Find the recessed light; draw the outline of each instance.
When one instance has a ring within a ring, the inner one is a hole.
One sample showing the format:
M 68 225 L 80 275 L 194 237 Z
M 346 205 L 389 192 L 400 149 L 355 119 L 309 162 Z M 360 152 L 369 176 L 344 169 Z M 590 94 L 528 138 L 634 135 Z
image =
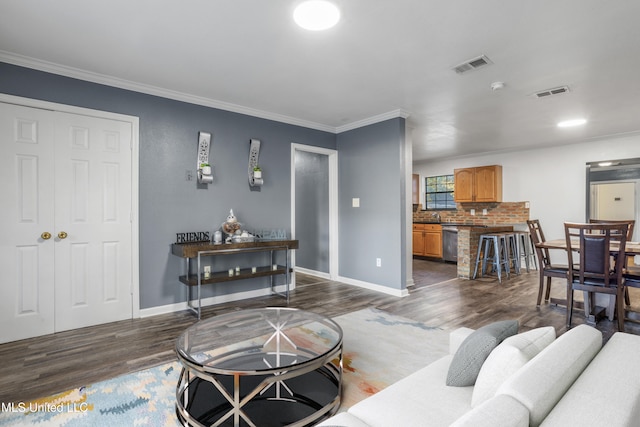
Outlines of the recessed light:
M 580 118 L 582 119 L 575 119 L 563 121 L 558 123 L 557 126 L 563 128 L 567 127 L 571 127 L 583 125 L 587 122 L 587 121 L 588 120 Z
M 322 0 L 310 0 L 302 3 L 296 7 L 293 14 L 294 20 L 298 25 L 305 29 L 313 31 L 319 31 L 328 29 L 336 25 L 340 19 L 340 12 L 336 5 L 328 1 Z

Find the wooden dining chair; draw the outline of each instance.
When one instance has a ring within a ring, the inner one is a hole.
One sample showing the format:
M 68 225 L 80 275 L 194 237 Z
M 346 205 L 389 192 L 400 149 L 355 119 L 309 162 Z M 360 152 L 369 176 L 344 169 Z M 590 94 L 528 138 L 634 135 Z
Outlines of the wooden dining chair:
M 589 223 L 600 224 L 607 223 L 618 224 L 625 223 L 629 224 L 627 232 L 627 241 L 632 241 L 633 234 L 635 225 L 635 220 L 616 220 L 594 219 L 589 219 Z M 625 301 L 626 305 L 631 305 L 628 289 L 625 288 Z M 626 258 L 624 267 L 626 268 L 628 264 L 629 260 L 630 259 Z
M 625 288 L 625 301 L 626 305 L 630 306 L 630 302 L 628 300 L 629 291 L 629 287 L 640 288 L 640 268 L 636 266 L 626 266 L 624 270 L 623 276 Z
M 567 328 L 571 327 L 573 308 L 573 296 L 575 290 L 585 291 L 585 313 L 587 317 L 596 311 L 594 293 L 609 294 L 609 309 L 607 313 L 612 322 L 617 311 L 617 320 L 618 331 L 624 331 L 624 286 L 623 282 L 624 256 L 613 258 L 611 254 L 611 244 L 617 247 L 618 253 L 624 254 L 627 238 L 628 223 L 615 224 L 611 223 L 594 224 L 572 223 L 566 222 L 565 227 L 565 235 L 567 247 L 569 274 L 569 280 L 567 284 Z M 579 258 L 578 267 L 576 271 L 574 256 L 577 252 Z
M 539 265 L 539 288 L 537 300 L 537 306 L 541 305 L 542 296 L 546 278 L 546 283 L 545 302 L 549 301 L 550 295 L 552 278 L 561 278 L 565 280 L 565 284 L 568 279 L 568 265 L 552 264 L 550 258 L 549 249 L 545 248 L 540 248 L 538 245 L 546 240 L 538 219 L 534 220 L 528 220 L 527 223 L 534 245 Z

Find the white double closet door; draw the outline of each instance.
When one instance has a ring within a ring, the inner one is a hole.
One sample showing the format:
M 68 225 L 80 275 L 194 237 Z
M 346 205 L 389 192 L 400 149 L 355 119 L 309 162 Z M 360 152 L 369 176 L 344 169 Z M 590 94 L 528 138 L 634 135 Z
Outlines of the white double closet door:
M 132 124 L 128 122 L 0 103 L 0 273 L 0 343 L 124 319 L 132 318 Z

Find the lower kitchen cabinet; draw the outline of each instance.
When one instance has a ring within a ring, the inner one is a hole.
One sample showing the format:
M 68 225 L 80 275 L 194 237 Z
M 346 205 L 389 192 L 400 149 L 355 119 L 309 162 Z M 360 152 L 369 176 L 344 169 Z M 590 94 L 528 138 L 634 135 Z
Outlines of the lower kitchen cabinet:
M 440 224 L 413 224 L 413 253 L 414 255 L 438 258 L 442 258 L 442 229 Z

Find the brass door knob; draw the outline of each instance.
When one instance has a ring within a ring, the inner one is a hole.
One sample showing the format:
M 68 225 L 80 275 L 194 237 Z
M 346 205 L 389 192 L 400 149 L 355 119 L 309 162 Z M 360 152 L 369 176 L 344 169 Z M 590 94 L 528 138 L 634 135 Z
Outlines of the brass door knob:
M 47 240 L 51 238 L 51 233 L 47 232 L 43 232 L 41 235 L 41 237 L 43 240 Z
M 61 239 L 65 239 L 68 235 L 66 232 L 62 231 L 58 233 L 58 237 Z

